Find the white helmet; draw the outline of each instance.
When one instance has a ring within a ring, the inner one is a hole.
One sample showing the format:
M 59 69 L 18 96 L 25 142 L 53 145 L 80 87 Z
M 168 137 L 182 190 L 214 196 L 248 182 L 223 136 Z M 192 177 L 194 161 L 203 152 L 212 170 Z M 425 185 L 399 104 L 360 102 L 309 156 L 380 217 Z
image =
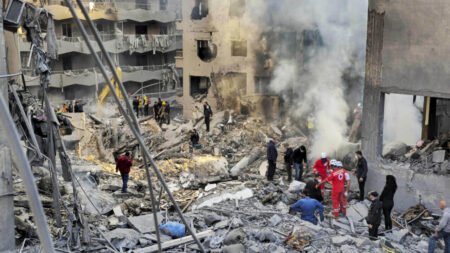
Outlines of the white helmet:
M 321 158 L 327 158 L 327 154 L 324 152 L 321 153 Z
M 333 159 L 330 161 L 330 165 L 334 167 L 336 166 L 337 160 Z
M 343 163 L 341 161 L 337 161 L 336 163 L 336 167 L 342 168 L 343 167 Z

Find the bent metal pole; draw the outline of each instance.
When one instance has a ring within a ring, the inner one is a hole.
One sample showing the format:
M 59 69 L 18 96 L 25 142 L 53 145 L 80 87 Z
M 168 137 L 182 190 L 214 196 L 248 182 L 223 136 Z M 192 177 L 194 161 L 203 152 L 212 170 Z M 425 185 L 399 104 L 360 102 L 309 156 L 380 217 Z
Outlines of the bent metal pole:
M 145 144 L 141 135 L 138 129 L 138 125 L 133 123 L 132 117 L 135 117 L 133 113 L 131 118 L 126 112 L 125 108 L 123 107 L 111 81 L 108 77 L 107 73 L 100 59 L 89 40 L 86 30 L 80 20 L 70 0 L 65 0 L 66 3 L 87 45 L 108 85 L 120 111 L 124 117 L 132 132 L 138 142 L 146 157 L 149 161 L 157 177 L 167 194 L 180 218 L 194 239 L 201 252 L 205 252 L 204 247 L 184 217 L 180 208 L 166 183 L 162 174 L 151 156 L 149 151 Z M 111 71 L 125 98 L 125 102 L 130 112 L 131 110 L 131 106 L 122 83 L 118 77 L 113 67 Z M 99 39 L 97 31 L 93 28 L 93 32 L 99 45 L 103 45 Z M 83 10 L 84 8 L 81 4 L 80 8 Z M 91 20 L 86 19 L 89 24 Z M 109 57 L 106 58 L 110 60 Z
M 28 159 L 21 145 L 19 135 L 13 120 L 9 112 L 8 107 L 5 102 L 3 96 L 0 96 L 0 125 L 5 133 L 9 147 L 14 155 L 12 156 L 15 166 L 17 167 L 23 182 L 31 208 L 37 228 L 37 232 L 44 252 L 55 253 L 47 222 L 34 179 Z

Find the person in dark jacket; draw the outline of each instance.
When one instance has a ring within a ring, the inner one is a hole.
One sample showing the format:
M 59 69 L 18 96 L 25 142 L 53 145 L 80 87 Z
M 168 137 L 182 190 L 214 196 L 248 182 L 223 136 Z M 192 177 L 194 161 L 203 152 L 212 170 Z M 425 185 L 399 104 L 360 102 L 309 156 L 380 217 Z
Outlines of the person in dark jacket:
M 387 175 L 386 178 L 386 183 L 384 188 L 380 196 L 380 201 L 382 201 L 383 205 L 383 212 L 385 220 L 385 228 L 386 230 L 390 230 L 392 229 L 392 225 L 391 212 L 394 206 L 394 196 L 396 192 L 397 188 L 396 180 L 394 176 L 392 175 Z
M 294 150 L 293 156 L 293 160 L 295 172 L 295 180 L 300 181 L 302 180 L 303 173 L 306 168 L 307 164 L 307 154 L 306 147 L 302 145 L 298 148 Z
M 210 121 L 213 114 L 211 107 L 208 103 L 208 102 L 205 101 L 204 104 L 203 109 L 204 107 L 204 118 L 206 127 L 206 131 L 209 132 L 210 130 Z
M 315 199 L 320 202 L 323 202 L 323 198 L 322 194 L 321 189 L 315 187 L 319 184 L 319 181 L 316 179 L 310 179 L 306 184 L 304 191 L 305 194 L 314 199 Z
M 285 167 L 287 171 L 288 177 L 288 182 L 291 182 L 292 180 L 292 174 L 293 156 L 293 150 L 289 145 L 287 142 L 285 145 L 286 150 L 285 151 L 284 157 Z
M 132 161 L 129 152 L 126 152 L 125 155 L 120 156 L 117 161 L 116 168 L 116 172 L 120 172 L 122 179 L 123 184 L 122 188 L 122 192 L 125 193 L 127 192 L 127 185 L 129 177 L 130 170 L 132 165 Z
M 278 153 L 275 144 L 273 140 L 269 140 L 267 147 L 267 155 L 268 163 L 267 180 L 272 182 L 275 174 L 276 166 L 276 162 L 278 155 Z
M 132 103 L 133 107 L 133 109 L 135 112 L 137 117 L 139 117 L 139 99 L 136 95 Z
M 378 227 L 380 226 L 381 222 L 382 207 L 382 203 L 378 198 L 378 193 L 374 191 L 370 192 L 369 191 L 368 197 L 371 202 L 372 202 L 370 206 L 366 220 L 367 223 L 369 228 L 369 236 L 371 240 L 376 240 L 378 236 Z
M 200 138 L 198 133 L 196 129 L 193 129 L 192 132 L 190 139 L 192 147 L 196 148 L 198 147 Z
M 355 175 L 357 178 L 359 186 L 359 201 L 364 201 L 364 197 L 365 185 L 367 177 L 368 168 L 366 159 L 363 156 L 362 152 L 360 151 L 356 151 L 355 154 L 356 154 L 357 162 L 356 170 Z

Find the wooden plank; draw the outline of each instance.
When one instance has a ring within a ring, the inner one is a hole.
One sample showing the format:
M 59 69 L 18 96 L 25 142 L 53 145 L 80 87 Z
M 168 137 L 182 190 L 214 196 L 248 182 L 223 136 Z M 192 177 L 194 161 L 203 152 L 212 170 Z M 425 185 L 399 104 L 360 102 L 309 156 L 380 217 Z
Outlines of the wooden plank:
M 163 242 L 161 245 L 162 249 L 166 249 L 170 248 L 184 244 L 194 241 L 193 237 L 191 236 L 188 236 L 177 239 L 171 240 L 172 241 Z M 157 244 L 152 246 L 140 249 L 134 250 L 133 253 L 148 253 L 157 252 L 158 248 Z M 199 240 L 215 234 L 216 233 L 212 230 L 208 230 L 196 234 L 196 235 Z

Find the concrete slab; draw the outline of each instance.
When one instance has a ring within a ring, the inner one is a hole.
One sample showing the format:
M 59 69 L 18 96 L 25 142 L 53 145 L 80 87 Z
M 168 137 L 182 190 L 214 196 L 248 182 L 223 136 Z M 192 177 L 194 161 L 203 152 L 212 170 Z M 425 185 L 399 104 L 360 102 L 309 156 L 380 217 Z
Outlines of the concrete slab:
M 441 163 L 445 161 L 446 153 L 446 151 L 444 150 L 437 150 L 432 153 L 432 161 L 435 163 Z
M 141 233 L 151 233 L 155 231 L 155 223 L 153 218 L 153 214 L 146 214 L 148 215 L 137 216 L 128 218 L 128 224 L 135 229 Z M 158 223 L 160 224 L 163 219 L 163 217 L 159 212 L 157 215 Z

